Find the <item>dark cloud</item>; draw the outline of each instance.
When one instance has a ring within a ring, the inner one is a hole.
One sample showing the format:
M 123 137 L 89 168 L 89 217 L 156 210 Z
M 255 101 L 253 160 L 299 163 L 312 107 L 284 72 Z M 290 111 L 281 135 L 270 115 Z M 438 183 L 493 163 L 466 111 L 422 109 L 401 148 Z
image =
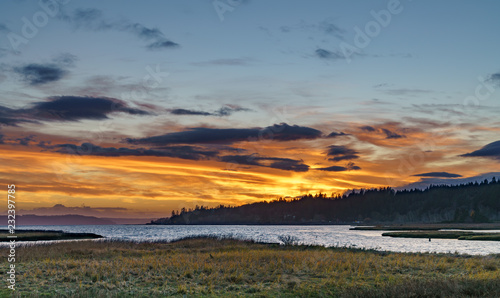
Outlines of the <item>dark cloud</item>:
M 218 153 L 217 151 L 207 151 L 202 148 L 194 146 L 175 146 L 152 149 L 138 148 L 126 148 L 102 147 L 89 143 L 84 143 L 80 145 L 66 144 L 51 146 L 46 145 L 44 149 L 51 149 L 55 152 L 67 154 L 87 155 L 115 157 L 124 156 L 146 156 L 165 157 L 169 157 L 193 160 L 207 159 L 215 157 Z
M 146 46 L 149 50 L 161 50 L 161 49 L 177 47 L 180 45 L 176 43 L 168 40 L 160 40 L 151 43 Z
M 19 138 L 15 139 L 17 141 L 19 145 L 25 146 L 29 146 L 32 141 L 34 140 L 34 136 L 32 135 L 28 136 L 27 136 L 23 138 Z
M 146 47 L 148 49 L 155 50 L 178 47 L 178 44 L 166 38 L 163 32 L 157 28 L 149 28 L 139 23 L 128 21 L 130 20 L 110 21 L 105 18 L 100 10 L 96 9 L 76 9 L 70 14 L 61 14 L 60 19 L 73 25 L 75 28 L 96 31 L 114 31 L 125 32 L 147 41 L 150 42 Z
M 463 157 L 485 157 L 500 160 L 500 141 L 496 141 L 486 145 L 480 149 L 466 154 L 460 155 Z
M 375 132 L 376 130 L 374 127 L 370 126 L 364 126 L 360 127 L 360 129 L 368 132 Z
M 183 109 L 174 109 L 169 111 L 171 112 L 169 113 L 176 115 L 196 115 L 207 116 L 212 115 L 212 113 L 200 111 Z
M 203 143 L 207 144 L 211 143 L 230 144 L 235 142 L 244 141 L 274 140 L 279 141 L 287 141 L 303 139 L 314 139 L 321 136 L 321 131 L 307 127 L 303 127 L 295 125 L 291 126 L 284 123 L 262 128 L 225 129 L 213 128 L 204 128 L 202 127 L 192 128 L 186 131 L 170 133 L 163 135 L 139 139 L 127 139 L 128 143 L 139 144 L 166 145 L 173 144 L 190 144 Z
M 1 117 L 0 115 L 0 125 L 11 126 L 17 126 L 17 124 L 29 122 L 33 122 L 34 121 L 30 121 L 16 118 L 8 117 Z
M 343 52 L 337 49 L 331 51 L 322 48 L 318 48 L 315 52 L 315 56 L 321 59 L 326 60 L 331 60 L 333 61 L 338 60 L 345 59 L 349 61 L 353 58 L 356 57 L 364 57 L 367 55 L 359 52 L 353 52 L 349 51 Z
M 69 74 L 68 68 L 73 67 L 77 60 L 76 56 L 69 53 L 62 53 L 53 58 L 51 63 L 31 63 L 13 67 L 12 70 L 19 75 L 23 81 L 32 86 L 43 85 L 61 80 Z
M 449 178 L 455 178 L 462 177 L 461 175 L 457 174 L 450 173 L 446 172 L 428 172 L 430 173 L 425 173 L 414 175 L 412 176 L 423 177 L 432 177 Z
M 319 168 L 316 170 L 326 171 L 339 172 L 346 171 L 347 169 L 347 168 L 340 166 L 332 166 L 324 168 Z
M 398 134 L 387 129 L 383 128 L 382 127 L 382 132 L 386 135 L 386 139 L 392 139 L 405 138 L 405 136 L 403 135 Z
M 234 113 L 234 112 L 247 111 L 252 111 L 249 109 L 240 107 L 238 106 L 232 105 L 230 106 L 226 106 L 221 108 L 213 113 L 213 115 L 221 117 L 224 116 L 228 116 Z
M 75 121 L 83 119 L 95 119 L 93 120 L 107 119 L 109 114 L 116 112 L 121 112 L 136 115 L 148 115 L 148 112 L 138 109 L 130 108 L 127 103 L 118 99 L 103 97 L 91 97 L 69 96 L 59 96 L 55 97 L 51 97 L 48 101 L 34 103 L 34 106 L 30 109 L 26 110 L 26 112 L 32 115 L 36 119 L 42 120 L 65 121 Z
M 243 108 L 238 106 L 230 105 L 232 106 L 227 106 L 223 107 L 216 111 L 212 112 L 201 111 L 197 110 L 181 109 L 173 109 L 169 111 L 171 114 L 178 115 L 191 115 L 212 116 L 216 116 L 220 117 L 225 116 L 229 116 L 235 112 L 244 111 L 250 111 L 250 109 Z
M 17 124 L 23 122 L 22 119 L 18 119 L 16 116 L 16 110 L 11 109 L 3 106 L 0 106 L 0 125 L 11 126 L 17 126 Z
M 323 168 L 317 168 L 316 170 L 326 171 L 337 172 L 347 171 L 356 170 L 360 170 L 361 168 L 353 163 L 351 162 L 349 162 L 345 167 L 341 166 L 334 166 Z
M 10 31 L 8 27 L 3 23 L 0 23 L 0 32 L 8 32 Z
M 332 138 L 340 136 L 344 136 L 349 135 L 343 132 L 333 132 L 328 135 L 327 136 L 328 138 Z
M 315 51 L 315 55 L 320 58 L 323 59 L 334 60 L 345 59 L 345 55 L 342 53 L 338 51 L 330 51 L 320 48 Z
M 0 134 L 0 144 L 4 144 L 4 135 L 2 134 Z
M 151 114 L 143 110 L 129 107 L 126 102 L 114 98 L 98 97 L 58 96 L 49 98 L 47 101 L 33 103 L 31 107 L 22 109 L 11 109 L 6 107 L 0 106 L 0 125 L 15 126 L 18 124 L 28 122 L 35 123 L 39 121 L 75 121 L 85 119 L 99 120 L 108 118 L 108 115 L 116 112 L 120 112 L 135 115 L 149 115 Z
M 346 160 L 350 160 L 359 158 L 358 153 L 358 152 L 352 149 L 342 146 L 340 146 L 332 145 L 328 147 L 328 151 L 326 152 L 327 156 L 331 156 L 332 157 L 328 159 L 336 162 L 339 161 Z
M 58 81 L 66 76 L 68 71 L 55 64 L 34 64 L 28 64 L 21 67 L 15 67 L 14 71 L 20 75 L 23 81 L 33 86 L 46 84 L 52 82 Z
M 253 155 L 231 155 L 219 156 L 222 151 L 235 151 L 242 152 L 246 151 L 230 147 L 222 147 L 217 150 L 196 146 L 174 146 L 160 147 L 152 149 L 142 148 L 131 148 L 123 147 L 119 148 L 111 147 L 102 147 L 89 143 L 82 143 L 81 145 L 69 144 L 52 145 L 40 142 L 38 146 L 46 150 L 63 154 L 101 156 L 113 157 L 128 156 L 144 156 L 167 157 L 178 158 L 192 160 L 215 160 L 223 162 L 238 164 L 272 168 L 290 171 L 301 172 L 306 172 L 310 168 L 300 160 L 295 160 L 286 158 L 264 157 Z
M 254 155 L 227 155 L 219 158 L 220 161 L 229 163 L 246 165 L 266 167 L 284 170 L 290 171 L 301 172 L 306 172 L 310 169 L 308 165 L 304 164 L 302 160 L 297 160 L 285 158 L 266 157 L 262 157 Z
M 496 73 L 491 75 L 490 75 L 488 79 L 488 81 L 490 81 L 500 85 L 500 73 Z
M 407 136 L 402 135 L 385 128 L 375 128 L 371 126 L 361 126 L 360 129 L 367 132 L 376 132 L 384 134 L 386 139 L 393 139 L 404 138 Z

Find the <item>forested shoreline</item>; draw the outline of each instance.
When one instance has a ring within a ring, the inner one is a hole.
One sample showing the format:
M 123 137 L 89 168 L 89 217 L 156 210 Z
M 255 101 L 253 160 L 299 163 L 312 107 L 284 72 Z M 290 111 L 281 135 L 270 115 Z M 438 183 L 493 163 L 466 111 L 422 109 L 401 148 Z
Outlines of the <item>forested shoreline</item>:
M 169 225 L 184 224 L 334 224 L 363 223 L 480 223 L 500 221 L 500 182 L 494 178 L 490 180 L 453 186 L 445 185 L 432 185 L 425 189 L 395 190 L 389 187 L 374 189 L 352 191 L 343 195 L 329 196 L 322 193 L 314 195 L 310 194 L 291 199 L 279 198 L 270 202 L 261 202 L 234 207 L 221 205 L 214 208 L 198 206 L 194 209 L 183 209 L 179 212 L 172 212 L 171 216 L 153 221 L 149 224 L 165 224 Z

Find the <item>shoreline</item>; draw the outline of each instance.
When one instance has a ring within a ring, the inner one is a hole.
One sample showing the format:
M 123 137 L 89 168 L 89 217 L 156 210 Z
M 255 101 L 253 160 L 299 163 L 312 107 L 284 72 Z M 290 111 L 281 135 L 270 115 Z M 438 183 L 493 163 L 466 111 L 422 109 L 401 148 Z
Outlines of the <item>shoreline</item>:
M 65 232 L 61 230 L 30 230 L 16 229 L 14 234 L 10 236 L 18 236 L 14 239 L 18 242 L 45 241 L 70 240 L 79 240 L 100 239 L 105 237 L 92 233 L 81 233 Z M 13 238 L 8 238 L 9 234 L 9 230 L 1 229 L 0 232 L 0 243 L 7 243 Z
M 430 231 L 445 230 L 500 230 L 500 223 L 493 223 L 433 223 L 411 224 L 384 224 L 362 225 L 358 225 L 351 228 L 350 230 L 366 230 L 389 231 L 412 231 L 418 230 L 422 231 L 426 230 Z

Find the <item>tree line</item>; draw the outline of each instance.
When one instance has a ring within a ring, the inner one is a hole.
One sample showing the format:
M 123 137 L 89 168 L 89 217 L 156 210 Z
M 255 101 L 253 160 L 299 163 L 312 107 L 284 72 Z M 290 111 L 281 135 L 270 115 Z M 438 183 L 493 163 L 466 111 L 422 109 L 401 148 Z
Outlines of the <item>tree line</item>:
M 371 223 L 432 223 L 445 222 L 452 223 L 475 222 L 488 222 L 500 220 L 500 182 L 494 178 L 490 181 L 474 182 L 452 186 L 448 185 L 430 185 L 425 189 L 395 190 L 389 187 L 355 190 L 348 192 L 343 195 L 309 194 L 288 200 L 282 197 L 270 202 L 265 201 L 234 207 L 222 205 L 212 208 L 197 206 L 193 209 L 183 209 L 179 212 L 172 212 L 171 216 L 152 221 L 151 224 L 165 224 L 169 225 L 184 224 L 343 224 L 356 222 Z

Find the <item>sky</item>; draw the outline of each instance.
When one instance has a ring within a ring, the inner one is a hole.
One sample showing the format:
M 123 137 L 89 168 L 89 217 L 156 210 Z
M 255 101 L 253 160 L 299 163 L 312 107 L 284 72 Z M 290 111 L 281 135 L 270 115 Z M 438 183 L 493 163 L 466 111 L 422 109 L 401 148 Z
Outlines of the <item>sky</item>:
M 305 1 L 211 0 L 200 1 L 124 1 L 28 0 L 24 1 L 1 1 L 0 19 L 0 179 L 3 185 L 16 184 L 18 209 L 37 214 L 82 213 L 122 217 L 161 217 L 183 207 L 236 205 L 312 193 L 342 194 L 351 189 L 380 187 L 411 188 L 437 183 L 451 184 L 500 177 L 500 78 L 498 1 Z

